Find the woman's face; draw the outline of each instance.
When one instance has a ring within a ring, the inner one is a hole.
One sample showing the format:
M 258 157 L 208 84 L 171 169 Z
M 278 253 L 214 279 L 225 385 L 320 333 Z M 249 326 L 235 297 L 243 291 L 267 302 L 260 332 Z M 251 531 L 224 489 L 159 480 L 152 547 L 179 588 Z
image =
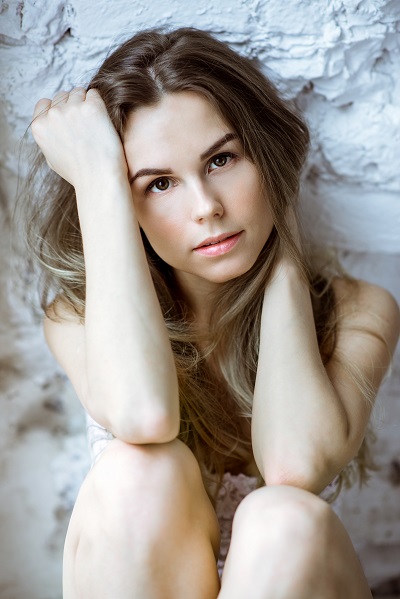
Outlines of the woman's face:
M 225 282 L 246 272 L 252 267 L 271 232 L 273 224 L 267 201 L 263 193 L 256 167 L 244 156 L 242 145 L 230 126 L 226 124 L 213 106 L 202 96 L 190 91 L 167 95 L 155 106 L 139 108 L 130 115 L 124 135 L 124 145 L 129 171 L 133 199 L 139 223 L 156 253 L 174 269 L 175 275 L 182 288 L 195 289 L 206 282 L 213 285 Z

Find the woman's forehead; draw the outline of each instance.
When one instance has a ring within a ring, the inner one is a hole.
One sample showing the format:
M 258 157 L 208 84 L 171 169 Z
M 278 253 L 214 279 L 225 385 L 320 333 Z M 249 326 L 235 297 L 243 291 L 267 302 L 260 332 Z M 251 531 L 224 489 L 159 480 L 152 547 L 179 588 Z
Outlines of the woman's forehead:
M 232 128 L 224 121 L 216 107 L 202 95 L 192 92 L 181 92 L 166 95 L 155 105 L 140 107 L 129 116 L 125 130 L 124 139 L 124 146 L 128 162 L 130 158 L 136 163 L 151 159 L 166 160 L 171 157 L 171 152 L 188 152 L 200 155 L 222 137 L 232 132 Z
M 124 134 L 124 138 L 131 134 L 137 134 L 150 127 L 152 128 L 156 127 L 162 130 L 190 122 L 194 124 L 197 120 L 200 126 L 219 126 L 224 123 L 224 119 L 219 111 L 213 103 L 202 94 L 190 91 L 179 92 L 164 94 L 159 102 L 146 106 L 139 107 L 132 112 L 128 117 Z

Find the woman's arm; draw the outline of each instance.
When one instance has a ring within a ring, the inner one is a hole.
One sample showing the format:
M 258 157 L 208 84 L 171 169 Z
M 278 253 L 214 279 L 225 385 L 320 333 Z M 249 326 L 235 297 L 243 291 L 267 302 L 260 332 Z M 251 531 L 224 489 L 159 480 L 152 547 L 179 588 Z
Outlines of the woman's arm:
M 78 90 L 64 101 L 41 114 L 49 101 L 43 100 L 37 104 L 33 133 L 51 167 L 75 187 L 83 243 L 86 274 L 86 300 L 85 323 L 80 325 L 68 313 L 64 302 L 58 302 L 52 310 L 61 317 L 61 322 L 45 319 L 45 332 L 50 347 L 71 380 L 82 402 L 93 418 L 122 440 L 134 443 L 151 443 L 166 442 L 176 437 L 179 430 L 179 394 L 174 360 L 161 310 L 149 272 L 130 190 L 122 144 L 110 121 L 100 96 L 94 91 Z
M 260 352 L 254 399 L 252 426 L 254 455 L 259 469 L 268 484 L 290 484 L 319 494 L 356 454 L 363 440 L 371 409 L 359 388 L 349 374 L 346 363 L 363 374 L 376 392 L 388 366 L 397 341 L 400 324 L 398 306 L 389 293 L 378 287 L 359 282 L 356 287 L 337 278 L 335 285 L 340 322 L 336 348 L 332 358 L 325 368 L 322 363 L 318 347 L 309 290 L 295 266 L 286 258 L 282 258 L 275 275 L 265 292 L 261 328 Z

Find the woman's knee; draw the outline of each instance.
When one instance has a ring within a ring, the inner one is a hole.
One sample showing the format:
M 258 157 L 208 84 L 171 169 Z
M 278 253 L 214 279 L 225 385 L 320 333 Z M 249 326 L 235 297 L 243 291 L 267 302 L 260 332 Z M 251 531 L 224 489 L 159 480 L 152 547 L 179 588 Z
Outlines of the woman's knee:
M 194 514 L 202 521 L 210 524 L 210 531 L 214 527 L 212 509 L 203 485 L 199 466 L 196 459 L 190 450 L 178 440 L 158 445 L 130 445 L 115 439 L 109 445 L 89 474 L 81 490 L 75 509 L 73 524 L 76 530 L 85 529 L 87 534 L 101 526 L 105 536 L 137 538 L 156 539 L 181 526 L 186 527 Z
M 285 486 L 260 488 L 245 498 L 239 506 L 234 519 L 231 546 L 224 571 L 221 598 L 235 596 L 234 591 L 241 586 L 236 572 L 239 563 L 242 579 L 257 581 L 259 596 L 308 598 L 317 596 L 326 599 L 371 597 L 362 569 L 350 540 L 343 526 L 328 504 L 316 496 L 301 489 Z M 278 579 L 279 587 L 275 586 Z
M 180 489 L 189 482 L 200 482 L 200 471 L 197 461 L 191 451 L 179 440 L 175 440 L 168 443 L 147 445 L 131 445 L 115 439 L 104 452 L 92 471 L 93 483 L 100 495 L 108 495 L 112 493 L 130 497 L 138 491 L 142 495 L 158 490 Z
M 234 578 L 235 564 L 240 562 L 242 571 L 247 578 L 257 577 L 262 589 L 273 589 L 279 571 L 283 577 L 280 586 L 282 597 L 292 596 L 312 580 L 319 562 L 324 561 L 322 554 L 327 550 L 331 515 L 330 507 L 319 498 L 303 490 L 287 486 L 261 487 L 246 497 L 238 507 L 233 523 L 232 540 L 223 579 L 229 592 L 231 583 Z M 282 588 L 287 584 L 288 588 Z
M 289 546 L 293 552 L 297 544 L 304 552 L 304 547 L 311 547 L 315 549 L 319 542 L 324 543 L 332 532 L 335 517 L 331 509 L 326 502 L 314 495 L 301 489 L 285 486 L 278 486 L 274 487 L 264 487 L 255 491 L 243 500 L 236 513 L 233 525 L 234 534 L 251 536 L 253 545 L 273 545 L 275 551 L 285 552 Z M 308 545 L 307 541 L 312 541 Z

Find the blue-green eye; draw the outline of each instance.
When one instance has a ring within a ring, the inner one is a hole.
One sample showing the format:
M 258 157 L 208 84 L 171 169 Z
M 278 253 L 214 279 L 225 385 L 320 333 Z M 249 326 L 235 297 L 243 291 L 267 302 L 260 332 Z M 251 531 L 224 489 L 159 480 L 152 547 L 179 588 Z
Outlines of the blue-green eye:
M 221 168 L 227 165 L 234 156 L 231 152 L 227 152 L 216 155 L 212 158 L 209 163 L 209 170 L 215 170 L 219 168 Z
M 147 189 L 147 191 L 150 191 L 156 193 L 163 192 L 169 189 L 171 185 L 171 182 L 169 178 L 165 177 L 160 177 L 162 178 L 157 179 L 150 184 Z

